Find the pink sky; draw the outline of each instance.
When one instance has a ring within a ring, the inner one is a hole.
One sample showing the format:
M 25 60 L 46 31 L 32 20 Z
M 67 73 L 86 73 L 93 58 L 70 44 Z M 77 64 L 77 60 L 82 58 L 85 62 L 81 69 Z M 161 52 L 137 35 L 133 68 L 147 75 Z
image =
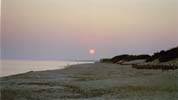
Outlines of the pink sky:
M 178 45 L 178 28 L 177 24 L 178 20 L 178 13 L 177 9 L 178 5 L 177 0 L 2 0 L 2 32 L 1 30 L 2 37 L 2 58 L 9 59 L 98 59 L 104 57 L 111 57 L 116 55 L 125 53 L 134 54 L 148 53 L 151 54 L 156 51 L 163 49 L 168 49 Z M 92 48 L 96 50 L 96 54 L 92 56 L 88 54 L 88 49 Z

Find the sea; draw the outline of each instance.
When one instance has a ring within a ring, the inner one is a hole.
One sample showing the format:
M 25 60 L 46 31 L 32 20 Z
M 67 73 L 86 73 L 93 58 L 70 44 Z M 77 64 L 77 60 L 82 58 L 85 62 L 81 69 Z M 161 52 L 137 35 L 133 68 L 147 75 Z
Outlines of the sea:
M 50 61 L 42 60 L 44 61 L 24 60 L 0 60 L 0 77 L 8 76 L 13 75 L 24 73 L 31 71 L 43 71 L 48 70 L 63 69 L 67 67 L 68 66 L 77 64 L 90 63 L 94 63 L 91 61 Z

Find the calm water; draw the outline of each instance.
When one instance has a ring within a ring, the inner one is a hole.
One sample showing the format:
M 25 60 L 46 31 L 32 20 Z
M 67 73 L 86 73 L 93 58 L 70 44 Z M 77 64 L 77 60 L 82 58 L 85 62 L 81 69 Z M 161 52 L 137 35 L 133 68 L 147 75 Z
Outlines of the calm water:
M 86 63 L 92 63 L 90 62 L 79 62 L 63 61 L 30 61 L 14 60 L 1 60 L 0 71 L 1 71 L 0 73 L 0 77 L 5 76 L 18 74 L 20 73 L 24 73 L 30 71 L 38 71 L 49 70 L 58 69 L 62 69 L 69 65 L 79 64 Z

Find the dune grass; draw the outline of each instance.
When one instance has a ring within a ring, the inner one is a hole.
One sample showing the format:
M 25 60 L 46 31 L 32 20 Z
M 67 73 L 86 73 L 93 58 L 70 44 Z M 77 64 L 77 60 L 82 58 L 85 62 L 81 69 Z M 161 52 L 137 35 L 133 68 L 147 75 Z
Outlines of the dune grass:
M 61 75 L 61 73 L 51 71 L 47 73 L 53 74 L 54 77 L 48 77 L 48 74 L 45 74 L 45 79 L 41 78 L 42 79 L 35 79 L 36 75 L 40 75 L 44 77 L 44 74 L 41 74 L 41 72 L 34 72 L 34 74 L 28 73 L 25 76 L 30 76 L 28 80 L 28 77 L 24 80 L 24 75 L 16 77 L 15 76 L 7 78 L 1 80 L 3 84 L 1 88 L 1 99 L 4 100 L 50 100 L 54 99 L 67 100 L 82 100 L 86 98 L 90 100 L 97 100 L 95 98 L 101 98 L 98 100 L 102 100 L 106 97 L 110 97 L 113 98 L 108 100 L 118 99 L 125 100 L 133 100 L 133 96 L 134 97 L 141 97 L 145 98 L 148 96 L 152 96 L 152 98 L 161 97 L 168 94 L 168 98 L 173 96 L 177 94 L 178 95 L 177 72 L 176 70 L 172 71 L 160 72 L 162 71 L 142 70 L 132 69 L 132 66 L 125 66 L 110 64 L 96 64 L 92 65 L 83 65 L 77 69 L 78 68 L 70 68 L 70 71 L 66 72 L 65 75 Z M 55 74 L 60 74 L 57 78 Z M 148 99 L 138 99 L 140 100 L 150 100 Z M 130 97 L 132 99 L 126 99 Z M 159 100 L 158 98 L 153 100 Z M 168 100 L 166 99 L 163 98 L 163 100 Z M 63 76 L 68 76 L 64 78 Z M 81 70 L 82 67 L 82 72 Z

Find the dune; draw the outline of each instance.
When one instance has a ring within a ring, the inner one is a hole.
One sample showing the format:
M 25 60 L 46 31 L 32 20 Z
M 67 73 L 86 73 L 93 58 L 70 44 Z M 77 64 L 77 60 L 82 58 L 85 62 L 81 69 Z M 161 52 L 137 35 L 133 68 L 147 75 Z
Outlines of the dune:
M 168 71 L 163 72 L 160 70 L 152 70 L 142 69 L 140 70 L 132 68 L 131 65 L 108 64 L 104 63 L 96 63 L 92 64 L 86 64 L 72 65 L 66 68 L 61 70 L 39 71 L 30 72 L 1 78 L 1 96 L 2 100 L 38 100 L 36 99 L 43 100 L 176 100 L 178 97 L 178 70 Z

